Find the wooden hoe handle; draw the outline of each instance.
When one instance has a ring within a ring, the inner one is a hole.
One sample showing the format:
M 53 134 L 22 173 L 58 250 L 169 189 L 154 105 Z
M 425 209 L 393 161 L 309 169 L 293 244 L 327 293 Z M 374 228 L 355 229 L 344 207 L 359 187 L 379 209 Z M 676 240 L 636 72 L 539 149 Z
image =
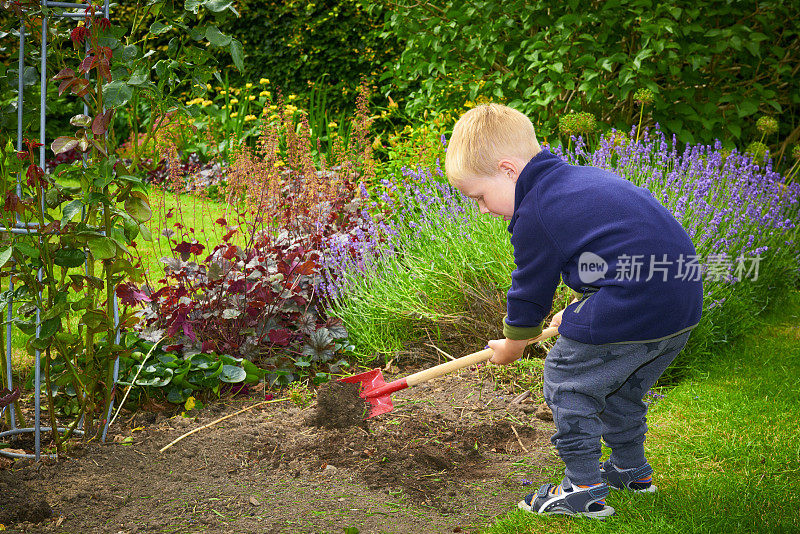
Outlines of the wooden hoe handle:
M 406 382 L 409 387 L 419 384 L 444 375 L 451 372 L 480 363 L 487 361 L 493 356 L 493 350 L 489 348 L 449 361 L 433 367 L 413 374 L 405 378 Z M 558 334 L 558 327 L 549 327 L 542 332 L 539 336 L 528 341 L 528 344 L 539 342 L 554 336 Z

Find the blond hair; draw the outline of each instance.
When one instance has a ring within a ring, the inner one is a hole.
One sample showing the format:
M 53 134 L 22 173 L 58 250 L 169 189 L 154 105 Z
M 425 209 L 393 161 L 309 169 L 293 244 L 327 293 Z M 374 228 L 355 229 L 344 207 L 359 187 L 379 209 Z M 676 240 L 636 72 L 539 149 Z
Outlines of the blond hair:
M 517 110 L 500 104 L 491 103 L 478 106 L 464 113 L 457 122 L 447 146 L 445 165 L 446 173 L 451 184 L 455 185 L 466 178 L 475 177 L 494 176 L 499 170 L 499 161 L 505 157 L 517 157 L 527 162 L 540 150 L 533 126 L 529 118 Z

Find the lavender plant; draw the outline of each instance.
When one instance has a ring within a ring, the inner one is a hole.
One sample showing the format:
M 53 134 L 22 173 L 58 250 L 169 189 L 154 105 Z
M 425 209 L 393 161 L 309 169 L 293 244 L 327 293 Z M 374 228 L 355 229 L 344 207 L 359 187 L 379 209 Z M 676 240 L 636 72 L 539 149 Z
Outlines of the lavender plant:
M 352 331 L 351 339 L 362 356 L 368 357 L 376 353 L 387 355 L 402 350 L 408 339 L 416 338 L 421 331 L 435 329 L 444 324 L 455 323 L 464 317 L 466 295 L 471 292 L 480 295 L 480 287 L 487 286 L 503 291 L 507 290 L 513 265 L 504 221 L 480 216 L 473 203 L 444 181 L 441 168 L 437 165 L 433 172 L 429 169 L 404 169 L 401 183 L 383 179 L 370 195 L 362 184 L 362 195 L 371 199 L 362 213 L 364 224 L 347 234 L 338 234 L 327 240 L 323 256 L 326 278 L 324 289 L 331 301 L 331 312 L 342 319 Z

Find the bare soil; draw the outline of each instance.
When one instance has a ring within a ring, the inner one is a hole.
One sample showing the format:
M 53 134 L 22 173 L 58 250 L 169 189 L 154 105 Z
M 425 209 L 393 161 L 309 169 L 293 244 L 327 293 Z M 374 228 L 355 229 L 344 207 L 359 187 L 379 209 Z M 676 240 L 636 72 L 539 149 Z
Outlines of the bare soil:
M 112 533 L 165 532 L 310 533 L 337 532 L 353 526 L 361 533 L 475 532 L 514 507 L 519 500 L 541 484 L 560 476 L 562 465 L 549 442 L 554 423 L 533 416 L 540 401 L 538 392 L 518 403 L 520 390 L 498 385 L 476 370 L 465 370 L 391 395 L 396 409 L 362 424 L 328 428 L 309 424 L 320 411 L 315 403 L 303 409 L 288 402 L 265 405 L 194 434 L 161 454 L 158 450 L 181 434 L 261 400 L 256 398 L 219 401 L 189 415 L 140 412 L 113 426 L 108 442 L 79 445 L 63 460 L 33 465 L 28 461 L 0 462 L 0 522 L 11 532 Z

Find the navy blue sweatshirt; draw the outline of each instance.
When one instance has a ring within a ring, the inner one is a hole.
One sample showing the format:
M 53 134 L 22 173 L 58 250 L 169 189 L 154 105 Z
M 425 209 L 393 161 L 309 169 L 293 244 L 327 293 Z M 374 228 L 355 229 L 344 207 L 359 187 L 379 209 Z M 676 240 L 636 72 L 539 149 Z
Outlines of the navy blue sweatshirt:
M 543 149 L 523 167 L 516 184 L 514 213 L 509 223 L 516 267 L 508 295 L 504 332 L 536 334 L 531 328 L 538 327 L 549 314 L 560 276 L 566 285 L 582 295 L 582 300 L 566 307 L 559 330 L 562 336 L 588 344 L 646 341 L 662 338 L 695 327 L 701 318 L 703 297 L 700 262 L 690 237 L 671 213 L 654 198 L 650 192 L 608 171 L 595 168 L 570 165 Z

